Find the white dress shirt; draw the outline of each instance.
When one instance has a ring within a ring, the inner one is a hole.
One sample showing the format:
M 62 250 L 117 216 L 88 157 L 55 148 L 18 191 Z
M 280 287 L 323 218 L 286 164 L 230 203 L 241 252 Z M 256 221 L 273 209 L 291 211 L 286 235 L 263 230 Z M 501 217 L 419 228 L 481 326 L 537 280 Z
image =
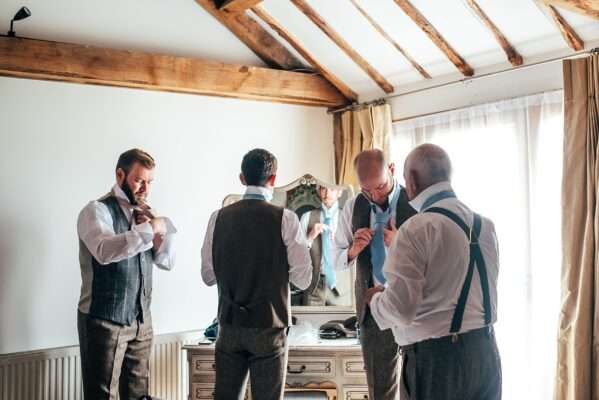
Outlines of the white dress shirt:
M 289 267 L 289 276 L 290 282 L 303 291 L 310 285 L 312 278 L 312 264 L 307 245 L 305 236 L 300 227 L 299 219 L 295 213 L 287 209 L 284 209 L 281 230 L 282 238 L 287 250 L 287 256 Z M 203 245 L 201 250 L 202 262 L 201 272 L 203 281 L 209 286 L 216 284 L 216 279 L 214 270 L 212 249 L 215 224 L 220 210 L 216 210 L 210 217 Z M 251 195 L 261 195 L 265 197 L 268 202 L 272 199 L 272 190 L 263 187 L 253 186 L 248 186 L 245 193 Z
M 451 190 L 450 182 L 442 182 L 427 188 L 410 203 L 419 212 L 400 227 L 389 251 L 384 267 L 387 285 L 384 291 L 373 296 L 370 307 L 373 317 L 381 329 L 392 328 L 395 339 L 399 345 L 406 345 L 433 338 L 448 336 L 454 311 L 466 276 L 470 257 L 469 242 L 463 230 L 454 222 L 445 216 L 434 213 L 423 213 L 422 207 L 428 198 L 442 191 Z M 483 216 L 479 243 L 487 267 L 492 313 L 492 323 L 496 322 L 497 300 L 497 282 L 499 266 L 497 239 L 493 222 Z M 475 268 L 460 333 L 485 327 L 482 290 L 479 275 Z M 446 198 L 432 205 L 454 212 L 471 227 L 474 213 L 456 198 Z
M 114 231 L 112 217 L 106 205 L 99 201 L 91 201 L 80 212 L 77 223 L 77 230 L 79 238 L 85 246 L 88 251 L 80 251 L 82 271 L 82 284 L 79 308 L 83 313 L 88 313 L 91 302 L 91 296 L 93 275 L 91 257 L 95 258 L 99 264 L 106 265 L 126 259 L 153 248 L 154 233 L 149 222 L 137 225 L 132 218 L 132 212 L 133 208 L 127 196 L 118 185 L 114 185 L 112 191 L 119 202 L 121 208 L 131 225 L 131 230 L 117 235 Z M 175 254 L 173 241 L 176 230 L 170 220 L 166 218 L 167 232 L 159 249 L 153 249 L 153 261 L 156 266 L 165 270 L 171 270 L 175 263 Z
M 341 213 L 337 226 L 332 248 L 333 252 L 333 260 L 336 270 L 344 270 L 350 267 L 355 261 L 348 262 L 348 251 L 353 243 L 353 235 L 352 222 L 355 202 L 358 194 L 355 197 L 346 202 Z M 402 190 L 397 181 L 394 181 L 394 185 L 392 190 L 388 197 L 389 201 L 393 198 L 398 190 Z M 375 214 L 372 210 L 370 213 L 370 228 L 375 229 Z M 396 209 L 391 210 L 390 220 L 396 219 Z M 373 282 L 378 285 L 380 284 L 373 273 Z M 379 211 L 382 211 L 380 205 L 374 204 Z

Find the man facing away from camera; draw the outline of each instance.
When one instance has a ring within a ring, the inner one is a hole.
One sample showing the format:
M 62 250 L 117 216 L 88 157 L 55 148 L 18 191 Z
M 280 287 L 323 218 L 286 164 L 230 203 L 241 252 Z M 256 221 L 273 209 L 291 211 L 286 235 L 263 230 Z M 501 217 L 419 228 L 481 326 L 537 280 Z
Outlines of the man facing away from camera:
M 242 199 L 213 213 L 210 218 L 202 250 L 202 276 L 205 283 L 210 286 L 216 284 L 218 288 L 218 312 L 219 330 L 215 352 L 216 373 L 215 398 L 221 400 L 244 399 L 248 373 L 251 381 L 252 398 L 256 400 L 277 400 L 282 398 L 285 382 L 287 355 L 287 329 L 291 324 L 290 307 L 290 282 L 303 291 L 310 285 L 312 277 L 312 265 L 304 234 L 301 230 L 297 215 L 291 211 L 271 204 L 277 171 L 277 160 L 274 155 L 264 149 L 254 149 L 244 156 L 241 165 L 240 181 L 247 189 Z

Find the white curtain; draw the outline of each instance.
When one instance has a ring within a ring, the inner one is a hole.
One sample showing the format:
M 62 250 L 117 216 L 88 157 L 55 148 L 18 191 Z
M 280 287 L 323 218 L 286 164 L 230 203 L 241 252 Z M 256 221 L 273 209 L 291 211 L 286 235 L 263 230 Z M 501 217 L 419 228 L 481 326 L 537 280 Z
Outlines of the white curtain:
M 547 400 L 552 398 L 555 373 L 557 341 L 557 324 L 560 307 L 561 231 L 561 195 L 563 124 L 563 92 L 557 91 L 468 108 L 396 123 L 391 143 L 391 155 L 397 165 L 398 177 L 402 174 L 404 158 L 414 146 L 428 142 L 438 144 L 448 151 L 454 167 L 453 185 L 459 197 L 474 210 L 492 219 L 495 223 L 499 242 L 500 262 L 497 337 L 503 365 L 503 399 Z

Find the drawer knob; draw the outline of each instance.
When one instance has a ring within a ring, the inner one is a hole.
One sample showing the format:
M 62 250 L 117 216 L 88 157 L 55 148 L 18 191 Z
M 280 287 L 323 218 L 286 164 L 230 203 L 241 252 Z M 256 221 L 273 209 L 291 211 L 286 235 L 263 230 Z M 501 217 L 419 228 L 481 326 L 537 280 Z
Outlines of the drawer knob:
M 291 374 L 300 374 L 304 372 L 305 372 L 306 368 L 307 368 L 306 365 L 302 365 L 299 369 L 295 369 L 291 368 L 292 367 L 288 365 L 287 368 L 287 372 Z

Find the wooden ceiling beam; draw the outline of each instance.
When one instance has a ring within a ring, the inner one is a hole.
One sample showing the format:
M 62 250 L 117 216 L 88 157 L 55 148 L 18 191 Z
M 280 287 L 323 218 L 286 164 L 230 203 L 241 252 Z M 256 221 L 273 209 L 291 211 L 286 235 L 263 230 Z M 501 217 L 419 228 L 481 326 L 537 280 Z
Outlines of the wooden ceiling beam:
M 552 6 L 557 6 L 580 14 L 594 19 L 599 19 L 599 1 L 595 0 L 542 0 L 545 5 Z
M 239 13 L 244 12 L 252 7 L 259 5 L 263 0 L 223 0 L 225 1 L 220 1 L 220 5 L 217 5 L 218 9 L 223 12 L 232 13 Z
M 553 6 L 549 5 L 548 10 L 549 14 L 557 26 L 564 39 L 569 46 L 575 51 L 579 51 L 584 49 L 584 42 L 576 32 L 560 13 Z
M 294 36 L 281 24 L 265 10 L 263 6 L 258 5 L 251 8 L 251 11 L 265 23 L 271 27 L 276 32 L 286 41 L 313 67 L 326 79 L 334 86 L 349 100 L 356 103 L 358 100 L 358 95 L 330 71 L 316 60 L 311 53 L 307 51 L 305 47 L 300 43 L 298 39 Z
M 402 55 L 412 66 L 415 69 L 420 73 L 420 75 L 426 79 L 432 79 L 429 73 L 405 50 L 399 44 L 396 40 L 392 38 L 356 0 L 350 0 L 351 2 L 358 11 L 371 25 L 376 31 L 380 34 L 399 51 Z
M 244 13 L 232 13 L 219 11 L 212 0 L 195 0 L 198 4 L 227 28 L 254 52 L 267 65 L 273 68 L 288 70 L 306 69 L 306 66 L 285 47 L 280 43 L 256 21 Z
M 419 27 L 428 35 L 431 40 L 447 57 L 464 76 L 474 76 L 474 69 L 463 59 L 443 37 L 431 23 L 422 15 L 418 9 L 413 6 L 409 0 L 395 0 L 395 2 L 404 12 L 408 16 L 413 20 L 415 24 Z
M 0 37 L 0 76 L 134 88 L 192 94 L 214 96 L 326 107 L 338 107 L 349 104 L 347 99 L 334 87 L 320 75 L 309 74 L 240 65 L 233 65 L 197 59 L 159 55 L 29 39 Z
M 393 86 L 370 64 L 321 17 L 305 0 L 289 0 L 305 15 L 327 36 L 344 52 L 365 72 L 369 75 L 382 90 L 386 93 L 392 93 L 394 90 Z
M 541 0 L 534 1 L 541 11 L 555 24 L 567 45 L 575 51 L 580 51 L 584 49 L 584 42 L 572 27 L 555 7 L 546 4 Z
M 514 47 L 513 47 L 505 36 L 486 14 L 475 0 L 464 0 L 469 7 L 482 23 L 487 27 L 506 54 L 509 61 L 513 66 L 519 66 L 523 64 L 523 58 Z

